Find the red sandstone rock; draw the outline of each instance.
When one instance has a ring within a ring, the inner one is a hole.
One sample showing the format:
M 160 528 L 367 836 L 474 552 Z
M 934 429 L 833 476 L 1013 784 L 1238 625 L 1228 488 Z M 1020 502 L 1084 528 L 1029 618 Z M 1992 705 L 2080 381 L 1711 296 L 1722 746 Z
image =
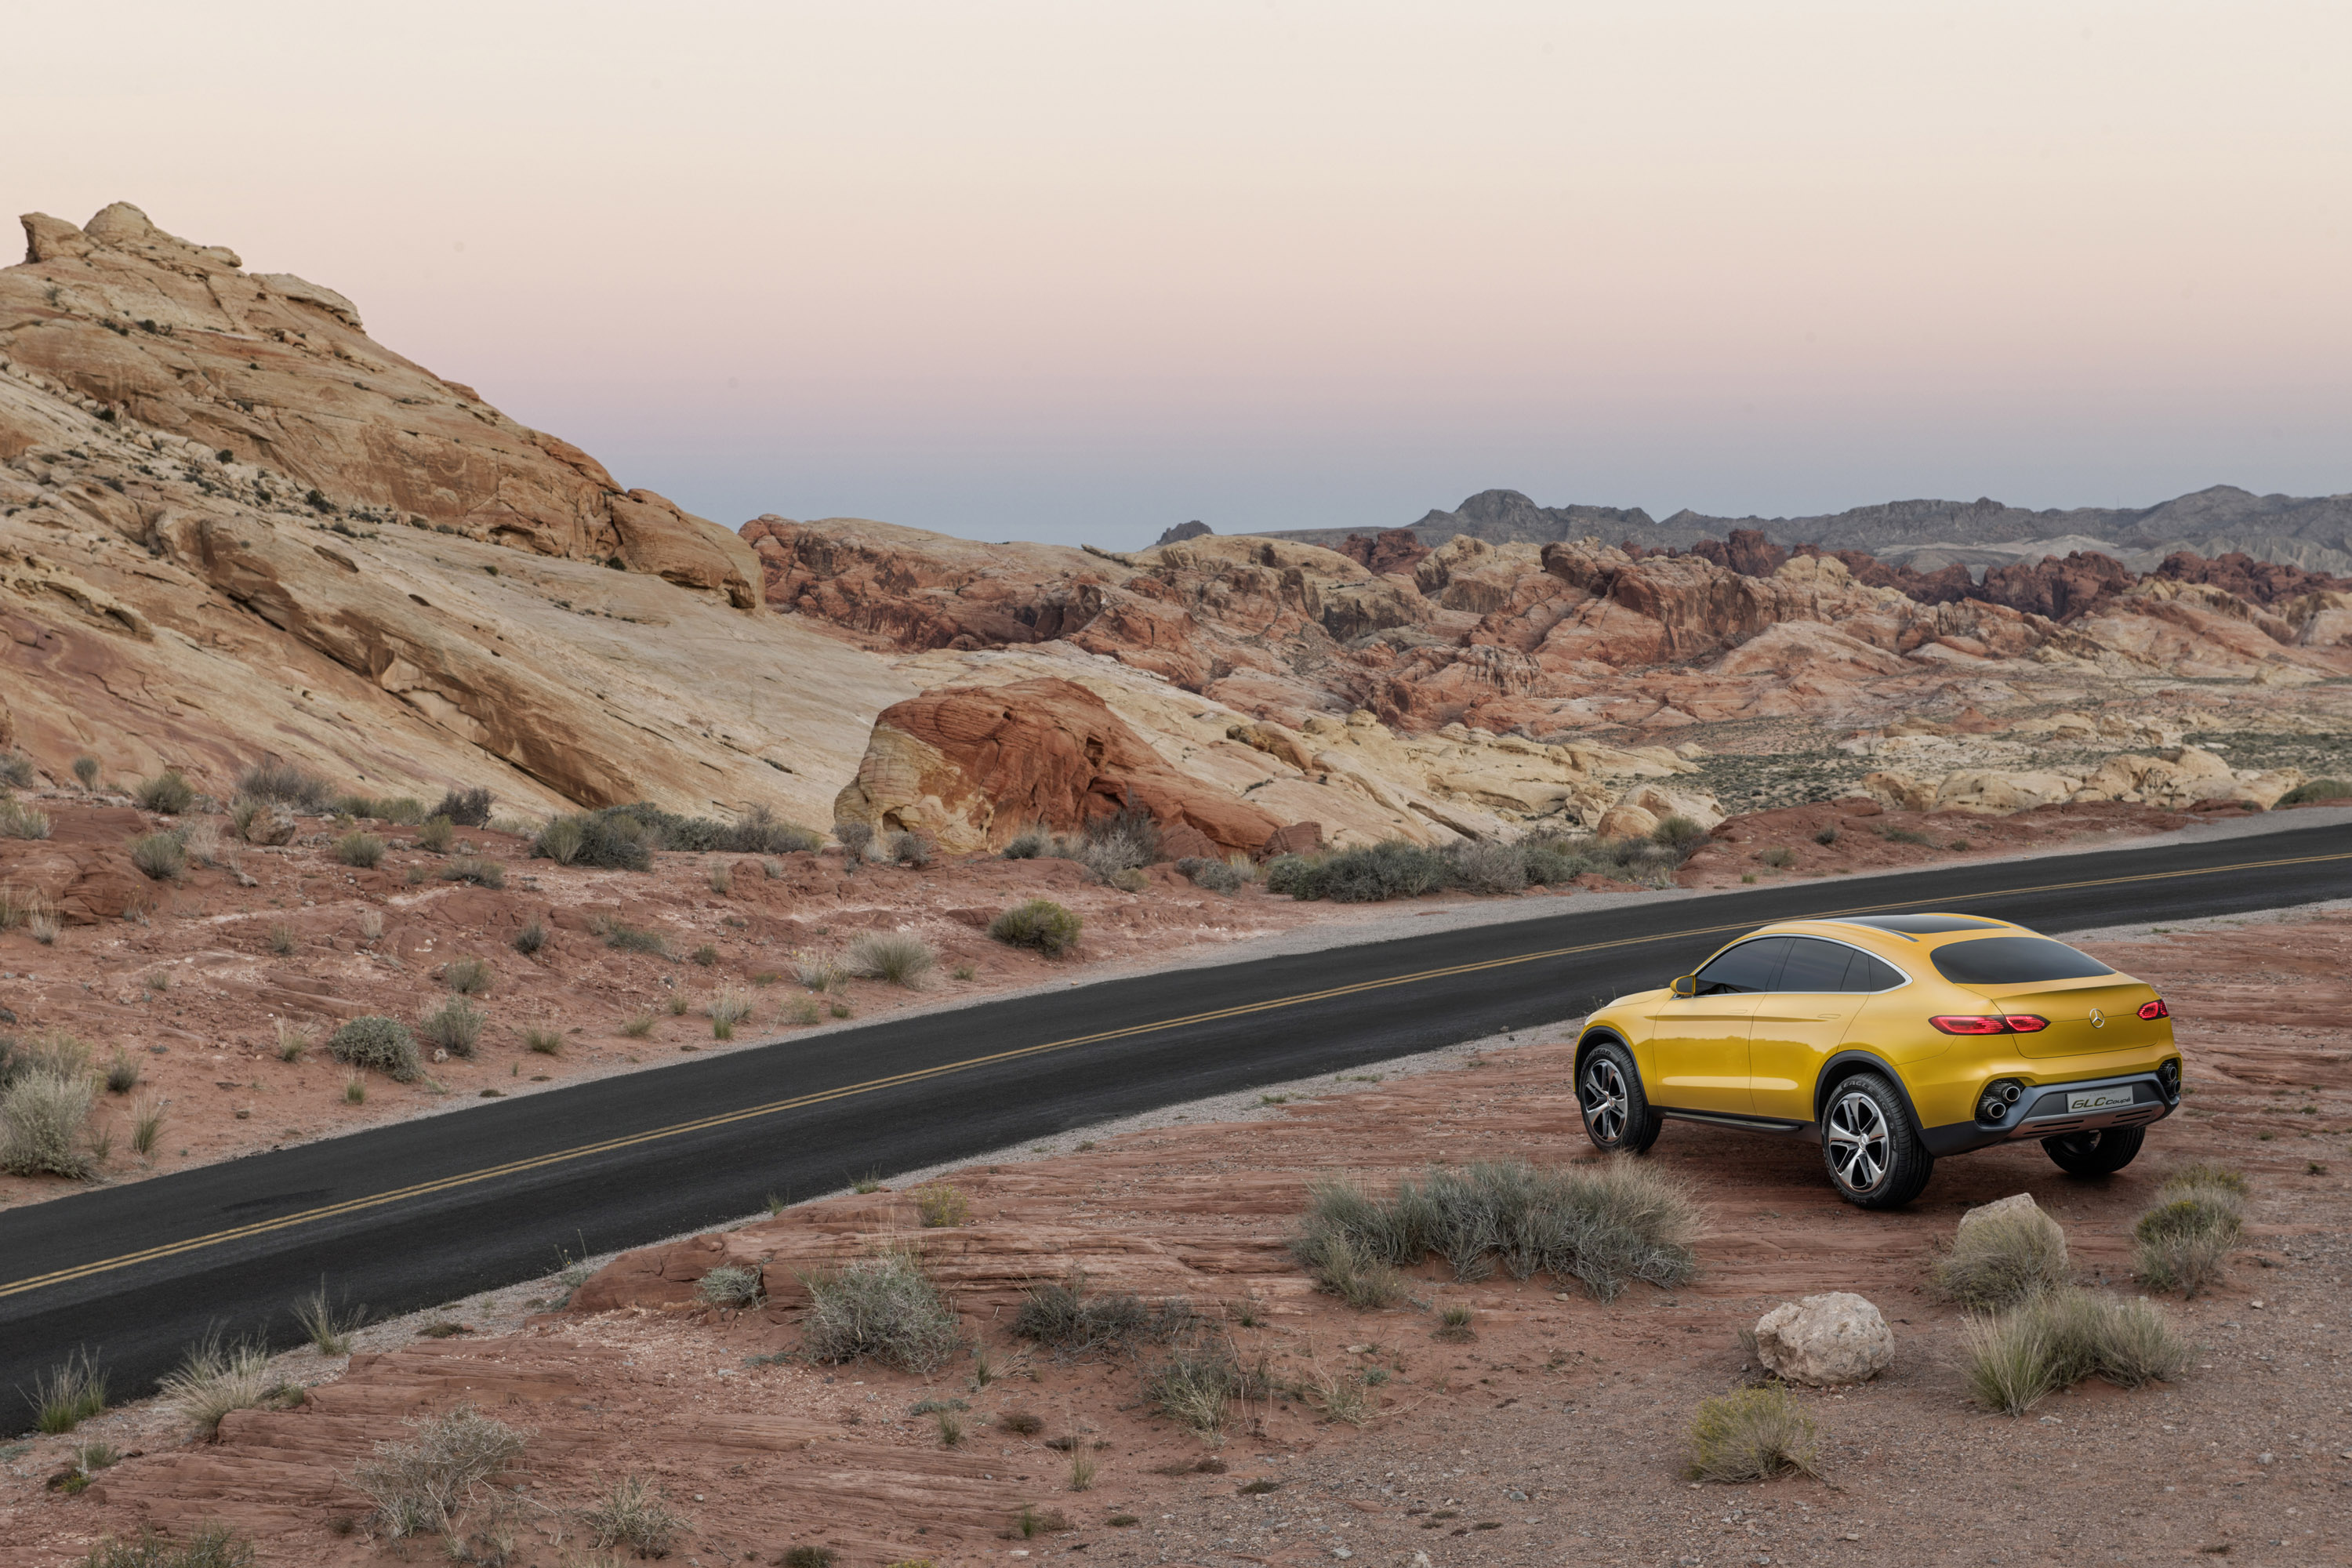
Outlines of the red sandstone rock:
M 1043 678 L 991 689 L 943 688 L 895 705 L 880 714 L 856 777 L 836 800 L 835 820 L 864 821 L 878 828 L 927 831 L 950 853 L 1003 845 L 1032 823 L 1066 832 L 1130 806 L 1145 809 L 1164 829 L 1189 826 L 1224 849 L 1253 849 L 1279 826 L 1266 812 L 1188 778 L 1170 767 L 1099 697 L 1071 681 Z
M 2150 575 L 2166 579 L 2210 584 L 2248 601 L 2268 606 L 2312 591 L 2352 591 L 2352 580 L 2279 563 L 2257 560 L 2241 552 L 2230 552 L 2210 561 L 2191 552 L 2179 552 L 2166 558 Z
M 1421 544 L 1412 529 L 1383 531 L 1371 538 L 1360 534 L 1349 534 L 1337 549 L 1376 574 L 1413 574 L 1420 562 L 1432 553 L 1431 548 Z
M 2088 614 L 2103 601 L 2133 585 L 2138 579 L 2120 562 L 2098 552 L 2073 552 L 2062 561 L 2052 558 L 1990 569 L 1977 593 L 1982 599 L 2060 621 Z
M 1270 858 L 1277 855 L 1310 853 L 1322 847 L 1323 838 L 1321 824 L 1311 821 L 1301 821 L 1278 829 L 1266 837 L 1257 850 L 1262 858 Z

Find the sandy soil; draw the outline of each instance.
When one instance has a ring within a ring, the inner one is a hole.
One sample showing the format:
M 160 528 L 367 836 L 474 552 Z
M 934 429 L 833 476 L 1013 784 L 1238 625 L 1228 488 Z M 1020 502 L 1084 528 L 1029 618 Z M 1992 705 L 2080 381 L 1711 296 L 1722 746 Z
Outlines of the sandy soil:
M 1945 1162 L 1923 1199 L 1901 1215 L 1867 1215 L 1832 1198 L 1809 1147 L 1673 1123 L 1652 1157 L 1692 1182 L 1710 1219 L 1695 1282 L 1671 1293 L 1638 1287 L 1606 1306 L 1545 1279 L 1456 1283 L 1441 1266 L 1420 1269 L 1412 1305 L 1360 1315 L 1312 1289 L 1283 1249 L 1309 1180 L 1342 1169 L 1378 1177 L 1438 1160 L 1587 1157 L 1565 1081 L 1566 1028 L 1496 1042 L 1461 1064 L 1255 1110 L 1259 1120 L 1098 1134 L 1051 1157 L 984 1162 L 953 1173 L 975 1223 L 922 1231 L 904 1192 L 843 1195 L 615 1260 L 582 1286 L 569 1310 L 523 1318 L 519 1301 L 455 1303 L 445 1315 L 476 1332 L 398 1342 L 420 1325 L 386 1325 L 348 1366 L 302 1352 L 283 1363 L 311 1386 L 302 1409 L 233 1415 L 217 1443 L 188 1443 L 152 1403 L 108 1414 L 84 1431 L 141 1450 L 77 1498 L 43 1489 L 72 1440 L 45 1437 L 6 1456 L 0 1505 L 0 1563 L 53 1568 L 104 1531 L 221 1519 L 254 1533 L 268 1564 L 396 1561 L 399 1546 L 334 1531 L 362 1509 L 342 1474 L 404 1419 L 469 1400 L 535 1434 L 506 1499 L 520 1564 L 587 1560 L 577 1510 L 604 1481 L 642 1473 L 695 1523 L 676 1561 L 779 1563 L 791 1546 L 826 1544 L 845 1568 L 912 1561 L 971 1563 L 1075 1555 L 1092 1563 L 1645 1563 L 2201 1562 L 2298 1564 L 2351 1561 L 2352 1394 L 2342 1346 L 2352 1143 L 2352 915 L 2325 910 L 2095 943 L 2101 955 L 2165 988 L 2188 1054 L 2191 1097 L 2130 1170 L 2101 1182 L 2066 1179 L 2031 1144 Z M 2167 1171 L 2195 1157 L 2228 1160 L 2254 1179 L 2253 1226 L 2218 1293 L 2166 1306 L 2200 1351 L 2190 1376 L 2135 1394 L 2090 1384 L 2012 1420 L 1970 1405 L 1958 1377 L 1959 1315 L 1924 1291 L 1924 1267 L 1965 1206 L 2025 1190 L 2065 1225 L 2083 1280 L 2128 1289 L 2128 1228 Z M 1024 1285 L 1079 1263 L 1102 1288 L 1187 1295 L 1242 1352 L 1295 1386 L 1342 1367 L 1384 1367 L 1380 1412 L 1362 1428 L 1327 1420 L 1297 1394 L 1255 1404 L 1213 1447 L 1141 1408 L 1142 1356 L 1066 1360 L 1024 1346 L 1004 1327 Z M 1782 1299 L 1853 1289 L 1878 1302 L 1898 1336 L 1895 1366 L 1865 1387 L 1801 1394 L 1822 1426 L 1825 1477 L 1739 1487 L 1694 1486 L 1679 1473 L 1684 1428 L 1695 1403 L 1743 1380 L 1738 1329 Z M 931 1378 L 798 1360 L 796 1268 L 855 1253 L 882 1235 L 920 1243 L 991 1363 L 984 1387 L 968 1354 Z M 772 1300 L 739 1315 L 691 1304 L 692 1280 L 726 1257 L 761 1264 Z M 1471 1305 L 1475 1340 L 1438 1342 L 1432 1308 Z M 964 1441 L 947 1448 L 923 1399 L 963 1401 Z M 1098 1468 L 1090 1490 L 1070 1491 L 1071 1457 L 1048 1440 L 1072 1440 Z M 1068 1526 L 1021 1537 L 1023 1508 Z M 1036 1415 L 1035 1435 L 1009 1429 L 1005 1415 Z
M 1658 897 L 1592 877 L 1586 887 L 1498 899 L 1454 894 L 1381 907 L 1301 903 L 1248 886 L 1229 898 L 1202 891 L 1165 866 L 1136 894 L 1099 884 L 1071 861 L 940 860 L 928 867 L 845 866 L 839 850 L 771 858 L 662 854 L 651 874 L 574 869 L 529 858 L 525 841 L 480 829 L 459 837 L 505 872 L 501 889 L 437 879 L 449 858 L 415 847 L 413 830 L 377 826 L 392 850 L 373 871 L 338 864 L 325 819 L 282 850 L 234 846 L 223 863 L 162 886 L 146 919 L 69 927 L 46 946 L 22 927 L 0 932 L 0 1032 L 36 1040 L 53 1031 L 75 1036 L 101 1066 L 125 1057 L 140 1074 L 131 1089 L 104 1098 L 92 1123 L 112 1144 L 100 1179 L 131 1181 L 373 1125 L 675 1060 L 680 1052 L 738 1049 L 849 1022 L 1149 968 L 1250 956 L 1284 936 L 1344 942 L 1383 921 L 1507 918 L 1561 897 Z M 1685 867 L 1677 885 L 1698 889 L 2117 844 L 2205 819 L 2122 805 L 2053 807 L 2004 818 L 1893 814 L 1851 800 L 1732 818 Z M 354 1074 L 315 1047 L 344 1018 L 376 1011 L 412 1020 L 440 1002 L 448 962 L 482 956 L 497 976 L 478 1003 L 489 1018 L 473 1058 L 434 1060 L 424 1081 L 405 1086 L 366 1074 L 362 1101 L 347 1097 Z M 793 982 L 795 959 L 835 957 L 866 931 L 914 931 L 939 950 L 940 967 L 918 988 L 850 979 L 816 999 Z M 983 929 L 995 912 L 1031 897 L 1055 898 L 1083 915 L 1087 931 L 1077 952 L 1058 962 L 989 941 Z M 37 1201 L 77 1189 L 63 1178 L 0 1175 L 0 1205 Z M 717 1041 L 705 1009 L 730 989 L 755 1007 L 730 1041 Z M 614 950 L 595 932 L 610 920 L 659 934 L 667 956 Z M 65 838 L 97 807 L 55 794 L 39 801 Z M 131 1136 L 140 1111 L 161 1109 L 161 1136 L 143 1156 Z M 548 938 L 534 954 L 515 952 L 513 938 L 535 919 Z M 281 1026 L 312 1045 L 287 1059 Z M 532 1029 L 561 1040 L 551 1054 L 526 1043 Z M 650 1019 L 641 1038 L 622 1032 L 632 1019 Z M 1841 826 L 1832 847 L 1815 842 L 1829 826 Z M 0 886 L 13 842 L 0 840 Z M 1762 858 L 1785 847 L 1785 868 Z

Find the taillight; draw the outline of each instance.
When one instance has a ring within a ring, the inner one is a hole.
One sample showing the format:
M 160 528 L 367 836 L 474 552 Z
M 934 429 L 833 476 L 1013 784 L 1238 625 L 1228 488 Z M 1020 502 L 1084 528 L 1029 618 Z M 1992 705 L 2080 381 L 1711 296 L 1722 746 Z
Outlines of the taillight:
M 2141 1019 L 2147 1020 L 2165 1018 L 2169 1016 L 2169 1008 L 2162 999 L 2158 998 L 2144 1004 L 2137 1009 L 2137 1015 Z
M 1953 1035 L 1983 1036 L 2014 1032 L 2019 1033 L 2039 1032 L 2048 1026 L 2047 1019 L 2032 1015 L 1965 1016 L 1936 1016 L 1929 1019 L 1931 1026 L 1941 1032 Z

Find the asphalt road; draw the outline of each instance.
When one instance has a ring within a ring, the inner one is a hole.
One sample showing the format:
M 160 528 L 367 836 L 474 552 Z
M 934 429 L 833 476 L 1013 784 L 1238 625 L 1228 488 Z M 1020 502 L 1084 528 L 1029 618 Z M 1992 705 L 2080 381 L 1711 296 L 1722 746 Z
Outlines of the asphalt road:
M 417 1310 L 551 1270 L 561 1260 L 635 1245 L 756 1212 L 766 1194 L 837 1190 L 851 1173 L 906 1171 L 1212 1094 L 1349 1068 L 1580 1015 L 1600 1000 L 1685 973 L 1732 935 L 1773 920 L 1868 909 L 1957 908 L 2059 932 L 2149 919 L 2184 920 L 2352 896 L 2352 824 L 2202 843 L 1966 866 L 1856 881 L 1814 880 L 1625 906 L 1598 897 L 1542 918 L 1129 978 L 863 1026 L 548 1091 L 0 1213 L 0 1390 L 21 1389 L 78 1349 L 100 1361 L 117 1400 L 144 1391 L 208 1330 L 296 1343 L 289 1304 L 318 1283 L 383 1315 Z M 0 1391 L 0 1432 L 24 1430 L 31 1408 Z

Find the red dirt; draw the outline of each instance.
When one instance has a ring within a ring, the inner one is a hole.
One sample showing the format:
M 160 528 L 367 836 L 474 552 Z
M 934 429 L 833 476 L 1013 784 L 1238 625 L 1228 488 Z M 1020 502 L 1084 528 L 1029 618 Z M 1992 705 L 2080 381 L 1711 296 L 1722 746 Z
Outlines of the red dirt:
M 1476 1340 L 1445 1345 L 1416 1307 L 1359 1314 L 1312 1290 L 1282 1249 L 1310 1178 L 1343 1170 L 1385 1178 L 1436 1160 L 1588 1157 L 1564 1084 L 1565 1030 L 1539 1031 L 1468 1068 L 1284 1109 L 1280 1121 L 1135 1133 L 1065 1159 L 956 1173 L 975 1223 L 925 1232 L 902 1194 L 830 1199 L 728 1232 L 626 1256 L 520 1335 L 435 1342 L 359 1360 L 297 1411 L 232 1415 L 218 1444 L 182 1445 L 152 1408 L 107 1415 L 85 1430 L 148 1448 L 75 1499 L 41 1490 L 70 1439 L 41 1438 L 0 1487 L 0 1565 L 57 1568 L 101 1531 L 222 1519 L 256 1534 L 266 1564 L 397 1561 L 398 1547 L 330 1531 L 360 1500 L 337 1477 L 406 1417 L 469 1400 L 531 1431 L 517 1563 L 554 1566 L 583 1549 L 575 1510 L 603 1479 L 644 1472 L 697 1524 L 681 1561 L 777 1563 L 793 1544 L 830 1544 L 845 1568 L 929 1559 L 944 1565 L 1084 1553 L 1086 1563 L 1293 1563 L 1350 1555 L 1379 1563 L 1975 1563 L 2191 1560 L 2300 1564 L 2347 1560 L 2341 1489 L 2352 1479 L 2338 1318 L 2347 1264 L 2352 1063 L 2340 1024 L 2352 1002 L 2352 917 L 2328 917 L 2093 948 L 2167 991 L 2189 1058 L 2191 1098 L 2130 1170 L 2103 1182 L 2070 1181 L 2031 1145 L 1946 1161 L 1922 1200 L 1900 1215 L 1863 1215 L 1832 1197 L 1810 1147 L 1672 1123 L 1653 1158 L 1692 1182 L 1710 1220 L 1696 1282 L 1672 1293 L 1637 1286 L 1609 1306 L 1544 1279 L 1457 1284 L 1438 1266 L 1417 1270 L 1421 1300 L 1473 1306 Z M 2198 1369 L 2179 1383 L 2128 1394 L 2093 1383 L 2012 1421 L 1970 1405 L 1958 1378 L 1959 1315 L 1924 1292 L 1925 1266 L 1964 1207 L 2025 1190 L 2064 1224 L 2084 1280 L 2127 1289 L 2128 1230 L 2166 1172 L 2192 1158 L 2224 1159 L 2254 1179 L 2253 1226 L 2218 1293 L 2166 1308 L 2199 1348 Z M 1219 1448 L 1142 1411 L 1133 1359 L 1063 1360 L 1024 1348 L 1003 1325 L 1023 1284 L 1078 1264 L 1104 1287 L 1183 1292 L 1283 1379 L 1374 1363 L 1391 1369 L 1369 1427 L 1327 1423 L 1297 1396 L 1254 1405 Z M 1824 1479 L 1696 1488 L 1679 1475 L 1682 1428 L 1695 1402 L 1741 1380 L 1737 1329 L 1781 1300 L 1837 1288 L 1870 1296 L 1895 1329 L 1896 1364 L 1864 1388 L 1799 1394 L 1822 1426 Z M 853 1251 L 877 1232 L 924 1246 L 995 1366 L 979 1389 L 965 1358 L 927 1381 L 865 1365 L 747 1364 L 798 1343 L 790 1266 Z M 691 1280 L 721 1254 L 766 1260 L 773 1303 L 740 1316 L 688 1304 Z M 964 1399 L 965 1444 L 947 1450 L 914 1401 Z M 1075 1434 L 1101 1470 L 1091 1491 L 1066 1491 L 1069 1460 L 1044 1440 Z M 1023 1505 L 1060 1511 L 1071 1528 L 1024 1540 L 1012 1533 Z M 1023 1437 L 994 1423 L 1008 1411 L 1037 1414 L 1044 1430 Z

